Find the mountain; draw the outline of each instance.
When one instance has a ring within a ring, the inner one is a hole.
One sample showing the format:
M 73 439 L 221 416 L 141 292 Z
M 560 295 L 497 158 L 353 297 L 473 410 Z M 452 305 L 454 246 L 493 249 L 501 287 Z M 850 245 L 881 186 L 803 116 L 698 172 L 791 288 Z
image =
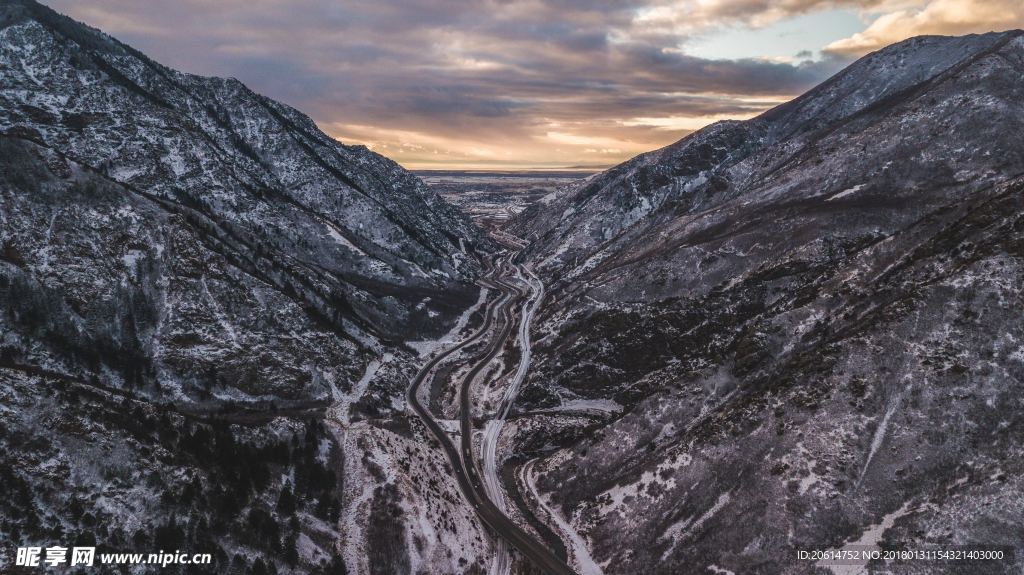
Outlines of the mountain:
M 438 315 L 450 316 L 475 298 L 476 261 L 466 254 L 477 244 L 487 245 L 473 225 L 398 165 L 359 146 L 343 146 L 318 130 L 309 117 L 251 91 L 238 81 L 192 76 L 166 68 L 99 32 L 85 27 L 32 2 L 6 2 L 2 5 L 0 61 L 5 69 L 0 104 L 7 215 L 3 241 L 5 272 L 17 289 L 37 290 L 53 300 L 42 329 L 74 342 L 61 341 L 61 349 L 109 349 L 100 363 L 119 355 L 146 361 L 147 381 L 194 381 L 215 367 L 231 386 L 259 395 L 259 386 L 280 378 L 278 393 L 295 393 L 316 378 L 309 364 L 347 363 L 314 356 L 319 345 L 352 351 L 444 331 Z M 289 373 L 256 375 L 261 352 L 264 364 L 284 364 Z
M 457 484 L 476 463 L 448 459 L 439 440 L 459 428 L 462 451 L 479 449 L 487 483 L 532 545 L 545 543 L 585 573 L 821 573 L 797 553 L 870 543 L 1013 550 L 1024 537 L 1023 456 L 1024 148 L 1024 32 L 915 38 L 867 56 L 810 92 L 751 121 L 721 123 L 549 195 L 507 225 L 530 243 L 514 265 L 502 261 L 487 293 L 475 286 L 483 257 L 498 248 L 418 179 L 367 148 L 338 144 L 300 113 L 229 80 L 183 74 L 30 0 L 0 0 L 0 537 L 14 546 L 94 546 L 103 551 L 211 553 L 210 565 L 169 567 L 183 573 L 480 573 L 509 559 Z M 467 350 L 431 373 L 421 399 L 436 410 L 436 438 L 408 408 L 406 388 L 437 338 L 463 341 Z M 958 572 L 962 565 L 896 561 L 869 567 L 894 573 Z M 1024 560 L 983 564 L 988 573 L 1020 573 Z M 527 378 L 507 420 L 502 417 L 524 374 Z M 13 559 L 0 553 L 1 572 Z
M 347 459 L 360 456 L 341 447 L 338 427 L 323 418 L 328 406 L 344 422 L 401 411 L 414 353 L 405 343 L 443 335 L 478 297 L 476 252 L 494 249 L 476 227 L 408 171 L 364 147 L 339 144 L 298 111 L 255 93 L 236 80 L 193 76 L 163 66 L 116 40 L 29 0 L 1 0 L 0 10 L 0 452 L 0 532 L 3 540 L 44 546 L 96 542 L 110 550 L 213 552 L 215 572 L 253 572 L 297 564 L 302 572 L 341 571 L 344 559 L 336 552 Z M 390 511 L 386 491 L 371 488 L 366 503 Z
M 533 467 L 537 486 L 584 537 L 605 573 L 678 572 L 811 573 L 814 561 L 796 561 L 797 551 L 889 540 L 911 545 L 1019 545 L 1024 515 L 1019 499 L 1024 462 L 1018 446 L 1024 423 L 1019 407 L 1024 381 L 1021 310 L 1024 280 L 1024 110 L 1024 31 L 959 37 L 918 37 L 868 55 L 806 94 L 751 120 L 721 122 L 546 197 L 512 222 L 513 231 L 533 241 L 526 254 L 547 284 L 547 297 L 535 321 L 534 364 L 517 410 L 525 417 L 547 412 L 520 436 L 523 451 L 544 457 Z M 895 562 L 891 572 L 920 572 L 921 564 Z M 1020 570 L 1020 558 L 992 568 L 994 573 Z

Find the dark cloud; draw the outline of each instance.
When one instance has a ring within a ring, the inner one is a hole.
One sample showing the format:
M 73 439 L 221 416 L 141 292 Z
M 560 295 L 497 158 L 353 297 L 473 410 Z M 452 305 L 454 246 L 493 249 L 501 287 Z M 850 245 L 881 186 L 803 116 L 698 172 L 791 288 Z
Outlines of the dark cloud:
M 784 63 L 755 60 L 709 60 L 689 56 L 680 49 L 690 32 L 683 24 L 664 25 L 682 16 L 661 1 L 507 0 L 248 0 L 149 2 L 134 0 L 53 0 L 52 7 L 108 31 L 168 65 L 191 72 L 236 77 L 261 92 L 306 111 L 329 132 L 345 139 L 363 140 L 404 161 L 423 163 L 437 158 L 453 162 L 536 162 L 588 163 L 592 158 L 573 156 L 619 150 L 617 159 L 667 143 L 690 129 L 668 123 L 644 124 L 644 118 L 687 118 L 748 117 L 815 84 L 837 69 L 839 61 Z M 718 11 L 689 14 L 694 21 L 713 17 L 743 19 L 780 10 L 777 3 L 757 0 L 732 0 L 707 4 Z M 793 14 L 823 5 L 857 3 L 794 0 L 784 3 Z

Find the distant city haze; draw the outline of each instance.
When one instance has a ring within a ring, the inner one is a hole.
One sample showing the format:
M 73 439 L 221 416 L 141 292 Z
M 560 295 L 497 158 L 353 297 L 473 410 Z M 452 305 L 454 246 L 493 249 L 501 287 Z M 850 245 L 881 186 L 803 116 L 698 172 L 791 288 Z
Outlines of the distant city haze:
M 310 115 L 326 132 L 348 144 L 363 144 L 414 169 L 488 169 L 601 168 L 672 142 L 716 120 L 749 118 L 812 87 L 858 56 L 904 38 L 921 34 L 959 34 L 1016 28 L 1024 25 L 1024 4 L 1017 0 L 714 0 L 672 2 L 661 0 L 512 0 L 508 1 L 404 0 L 247 0 L 158 2 L 154 0 L 50 0 L 50 7 L 106 31 L 167 65 L 196 74 L 235 77 L 261 93 L 283 101 Z

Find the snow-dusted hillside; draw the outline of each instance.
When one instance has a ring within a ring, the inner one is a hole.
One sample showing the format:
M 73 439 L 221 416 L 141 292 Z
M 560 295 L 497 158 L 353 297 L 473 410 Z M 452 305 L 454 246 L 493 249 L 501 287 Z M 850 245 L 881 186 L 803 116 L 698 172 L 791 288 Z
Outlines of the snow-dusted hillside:
M 718 122 L 662 149 L 646 153 L 573 186 L 524 214 L 514 227 L 537 238 L 530 249 L 547 269 L 570 273 L 570 280 L 617 265 L 604 260 L 634 257 L 641 246 L 655 248 L 684 225 L 722 228 L 738 210 L 759 211 L 766 205 L 823 200 L 860 185 L 838 205 L 881 196 L 913 199 L 913 203 L 944 200 L 935 194 L 956 198 L 961 188 L 974 189 L 1010 175 L 1024 153 L 1015 146 L 992 150 L 1024 122 L 1014 99 L 1023 41 L 1017 31 L 958 37 L 918 37 L 865 57 L 804 95 L 751 120 Z M 910 210 L 877 210 L 884 216 L 908 218 L 922 211 L 912 205 Z M 923 198 L 919 190 L 931 185 L 940 189 Z M 653 290 L 651 296 L 660 297 L 666 292 Z
M 906 545 L 981 543 L 1019 546 L 1024 515 L 1020 500 L 1023 367 L 1024 199 L 1024 32 L 1015 31 L 972 36 L 914 38 L 869 55 L 803 96 L 747 122 L 721 122 L 587 180 L 526 211 L 513 224 L 520 235 L 539 239 L 529 248 L 550 294 L 536 321 L 535 368 L 522 395 L 521 411 L 554 410 L 583 400 L 614 401 L 626 409 L 602 418 L 589 436 L 532 464 L 537 485 L 587 539 L 605 573 L 674 572 L 812 573 L 814 564 L 794 560 L 796 549 L 828 549 L 871 536 Z M 539 445 L 580 429 L 575 423 L 533 439 Z M 916 573 L 921 564 L 892 564 L 887 572 Z M 1020 572 L 1020 559 L 992 572 Z
M 367 330 L 400 337 L 421 318 L 412 311 L 423 298 L 395 291 L 396 286 L 429 292 L 472 277 L 473 265 L 459 249 L 458 239 L 481 240 L 474 227 L 415 178 L 394 163 L 359 146 L 343 146 L 324 134 L 303 114 L 250 91 L 237 80 L 191 76 L 164 67 L 107 36 L 56 15 L 33 3 L 5 3 L 0 41 L 0 61 L 4 68 L 0 108 L 0 129 L 9 135 L 35 141 L 112 180 L 150 197 L 189 209 L 219 229 L 210 233 L 251 263 L 263 256 L 268 273 L 293 276 L 292 286 L 322 307 L 342 310 L 341 315 Z
M 369 470 L 377 430 L 358 421 L 400 414 L 414 354 L 404 343 L 441 335 L 478 299 L 476 250 L 492 249 L 474 225 L 399 165 L 362 147 L 342 145 L 319 130 L 305 115 L 251 91 L 237 80 L 192 76 L 164 67 L 116 40 L 28 0 L 0 0 L 0 462 L 0 540 L 45 546 L 94 541 L 112 550 L 214 552 L 214 572 L 263 573 L 271 569 L 340 573 L 347 548 L 394 555 L 393 544 L 357 530 L 395 512 L 387 484 L 404 472 Z M 466 560 L 428 544 L 419 550 L 442 566 Z M 366 497 L 355 506 L 344 494 L 359 491 Z M 0 571 L 10 562 L 5 550 Z
M 214 386 L 234 387 L 250 395 L 294 395 L 326 381 L 346 382 L 360 366 L 344 359 L 361 349 L 445 331 L 444 320 L 473 301 L 475 261 L 461 250 L 483 241 L 475 227 L 410 174 L 392 162 L 361 147 L 343 146 L 319 131 L 305 115 L 252 92 L 238 81 L 191 76 L 163 67 L 113 39 L 28 1 L 0 4 L 0 132 L 9 151 L 2 159 L 6 167 L 4 243 L 6 274 L 63 302 L 49 320 L 69 322 L 67 337 L 115 338 L 111 352 L 133 346 L 148 381 L 194 388 L 217 371 Z

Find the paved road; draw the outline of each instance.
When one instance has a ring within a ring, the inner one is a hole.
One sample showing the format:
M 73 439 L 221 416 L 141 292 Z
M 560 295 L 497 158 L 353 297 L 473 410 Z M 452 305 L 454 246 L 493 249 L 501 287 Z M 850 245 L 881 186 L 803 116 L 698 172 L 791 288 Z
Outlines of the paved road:
M 527 291 L 517 290 L 522 296 L 517 335 L 517 342 L 520 352 L 518 365 L 513 376 L 508 382 L 493 416 L 485 424 L 479 447 L 481 467 L 485 487 L 489 497 L 503 513 L 507 513 L 504 488 L 498 471 L 497 446 L 505 421 L 516 399 L 529 368 L 531 357 L 530 327 L 532 319 L 543 297 L 543 285 L 526 266 L 517 265 L 514 269 L 516 279 L 528 287 Z M 511 568 L 511 559 L 508 547 L 500 544 L 492 559 L 489 575 L 509 575 Z
M 573 569 L 543 544 L 516 524 L 498 508 L 488 496 L 479 470 L 475 462 L 472 443 L 473 429 L 469 388 L 472 381 L 500 352 L 513 331 L 515 325 L 513 308 L 517 300 L 525 295 L 522 291 L 500 278 L 512 276 L 514 270 L 511 265 L 512 253 L 501 259 L 481 281 L 481 285 L 500 290 L 502 295 L 487 305 L 483 325 L 466 340 L 436 356 L 419 370 L 408 390 L 408 402 L 443 448 L 452 466 L 453 473 L 461 490 L 480 518 L 495 534 L 510 544 L 537 567 L 552 575 L 575 575 Z M 438 364 L 453 354 L 481 341 L 490 331 L 498 315 L 500 320 L 498 332 L 475 362 L 474 366 L 460 384 L 460 413 L 461 439 L 459 449 L 455 446 L 430 412 L 419 402 L 418 393 L 421 386 Z

